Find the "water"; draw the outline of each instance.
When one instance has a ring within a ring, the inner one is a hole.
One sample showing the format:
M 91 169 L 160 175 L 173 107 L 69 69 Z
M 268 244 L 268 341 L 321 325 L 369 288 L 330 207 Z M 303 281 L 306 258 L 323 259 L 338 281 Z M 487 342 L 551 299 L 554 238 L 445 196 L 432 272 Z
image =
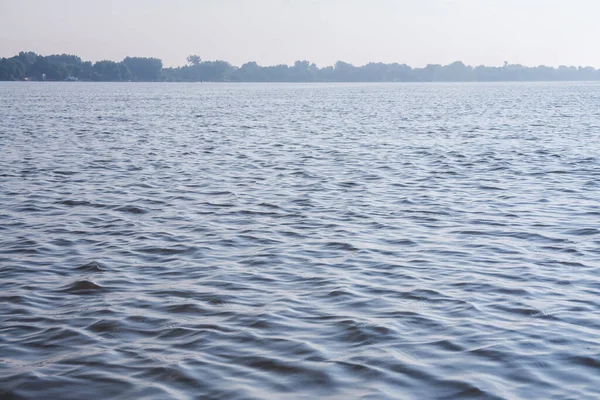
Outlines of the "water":
M 386 399 L 506 398 L 589 399 L 600 397 L 600 84 L 353 84 L 349 85 L 1 83 L 0 92 L 0 398 L 338 399 L 347 398 Z

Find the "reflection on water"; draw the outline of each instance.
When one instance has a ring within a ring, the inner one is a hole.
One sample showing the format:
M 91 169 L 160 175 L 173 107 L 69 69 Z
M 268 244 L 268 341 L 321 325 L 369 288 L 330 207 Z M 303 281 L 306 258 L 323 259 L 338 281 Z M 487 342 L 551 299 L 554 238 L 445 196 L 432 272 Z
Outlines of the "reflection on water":
M 217 399 L 296 398 L 594 398 L 600 396 L 600 167 L 598 151 L 600 86 L 592 84 L 402 84 L 369 85 L 157 84 L 47 84 L 1 83 L 0 96 L 0 398 L 213 398 Z

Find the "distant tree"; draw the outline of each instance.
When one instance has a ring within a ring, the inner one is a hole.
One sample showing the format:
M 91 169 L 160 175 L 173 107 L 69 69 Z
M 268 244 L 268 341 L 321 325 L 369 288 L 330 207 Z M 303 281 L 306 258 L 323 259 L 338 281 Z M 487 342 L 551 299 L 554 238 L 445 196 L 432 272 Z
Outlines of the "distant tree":
M 132 79 L 139 81 L 156 81 L 161 80 L 161 75 L 163 67 L 162 60 L 156 58 L 134 57 L 127 57 L 122 61 L 128 68 L 132 75 Z
M 445 81 L 472 81 L 474 76 L 472 67 L 466 65 L 459 61 L 457 61 L 449 65 L 443 67 L 439 73 L 440 74 L 439 79 Z
M 4 58 L 0 59 L 0 80 L 7 81 L 19 80 L 25 78 L 26 68 L 19 58 L 14 57 L 10 59 Z
M 131 80 L 135 77 L 129 68 L 125 63 L 122 62 L 117 64 L 119 80 L 124 81 L 129 81 Z
M 302 61 L 296 61 L 294 65 L 288 72 L 290 73 L 289 80 L 293 81 L 304 82 L 308 82 L 315 81 L 317 77 L 317 68 L 315 64 L 312 64 L 308 61 L 304 60 Z
M 35 62 L 38 56 L 35 52 L 26 52 L 20 51 L 17 57 L 18 57 L 20 61 L 24 64 L 26 68 L 30 68 Z
M 51 80 L 63 80 L 69 77 L 80 77 L 82 61 L 80 57 L 74 55 L 64 54 L 57 54 L 55 55 L 51 55 L 44 57 L 47 62 L 49 71 L 47 74 L 47 78 Z
M 277 82 L 283 82 L 290 81 L 289 76 L 289 69 L 290 69 L 287 65 L 281 64 L 279 65 L 271 66 L 263 68 L 266 76 L 266 81 Z
M 390 81 L 398 81 L 400 82 L 405 81 L 410 81 L 414 80 L 412 68 L 405 64 L 394 63 L 388 66 L 388 77 Z
M 323 68 L 319 69 L 318 74 L 319 80 L 322 81 L 328 82 L 335 81 L 334 76 L 336 71 L 335 70 L 333 66 L 328 66 Z
M 364 66 L 359 68 L 355 71 L 357 80 L 369 82 L 375 82 L 388 81 L 390 80 L 389 75 L 390 66 L 388 64 L 380 63 L 369 63 Z
M 417 68 L 415 71 L 416 75 L 419 79 L 417 80 L 428 82 L 439 81 L 440 72 L 442 71 L 443 66 L 438 64 L 429 64 L 424 68 Z
M 244 64 L 236 71 L 236 79 L 234 80 L 254 82 L 259 81 L 264 81 L 266 77 L 264 73 L 263 68 L 259 66 L 256 62 L 252 61 Z
M 78 56 L 66 54 L 54 54 L 52 55 L 46 56 L 45 59 L 52 63 L 59 63 L 71 65 L 78 65 L 82 63 L 82 59 Z
M 200 64 L 202 60 L 200 56 L 196 55 L 189 55 L 186 60 L 187 60 L 188 65 L 195 66 L 199 65 Z
M 29 73 L 31 77 L 38 80 L 42 80 L 47 73 L 49 69 L 49 63 L 44 56 L 37 56 L 34 63 L 29 67 Z
M 225 81 L 229 80 L 229 76 L 233 69 L 231 65 L 225 61 L 218 60 L 216 61 L 205 61 L 198 65 L 199 69 L 199 76 L 202 78 L 199 80 L 212 81 Z
M 333 80 L 338 81 L 355 81 L 356 77 L 354 76 L 355 68 L 353 65 L 342 61 L 337 61 L 334 66 Z
M 65 64 L 58 63 L 48 62 L 48 66 L 46 72 L 45 72 L 47 80 L 56 81 L 62 81 L 66 79 L 70 75 L 69 70 Z
M 93 72 L 93 64 L 89 61 L 81 62 L 79 74 L 75 77 L 77 77 L 84 80 L 90 80 Z
M 131 72 L 128 67 L 125 63 L 119 63 L 112 61 L 104 60 L 96 62 L 93 66 L 92 69 L 91 79 L 97 81 L 126 81 L 131 80 L 132 76 Z

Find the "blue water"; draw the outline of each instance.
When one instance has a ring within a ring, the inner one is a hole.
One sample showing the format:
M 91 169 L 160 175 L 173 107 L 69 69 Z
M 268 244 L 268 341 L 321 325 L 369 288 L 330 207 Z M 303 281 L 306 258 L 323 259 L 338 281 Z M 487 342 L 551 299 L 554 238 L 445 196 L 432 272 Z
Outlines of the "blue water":
M 600 393 L 600 85 L 564 83 L 438 84 L 179 84 L 0 83 L 0 398 L 31 399 L 195 399 L 451 399 L 595 399 Z

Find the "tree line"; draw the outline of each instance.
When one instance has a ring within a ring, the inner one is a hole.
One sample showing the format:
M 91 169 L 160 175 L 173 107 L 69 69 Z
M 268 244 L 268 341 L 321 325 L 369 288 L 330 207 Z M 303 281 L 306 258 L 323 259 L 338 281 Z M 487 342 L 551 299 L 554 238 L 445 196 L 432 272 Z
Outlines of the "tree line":
M 127 57 L 120 62 L 107 60 L 95 62 L 83 61 L 79 56 L 66 54 L 56 54 L 44 56 L 31 52 L 21 52 L 11 58 L 0 58 L 0 80 L 5 81 L 27 80 L 48 81 L 58 81 L 71 80 L 90 81 L 199 82 L 203 81 L 222 82 L 418 82 L 489 81 L 581 81 L 600 80 L 600 69 L 585 67 L 561 66 L 557 68 L 544 66 L 531 67 L 505 62 L 503 66 L 497 67 L 482 66 L 472 67 L 458 61 L 448 65 L 432 64 L 422 68 L 412 68 L 405 64 L 369 63 L 359 67 L 339 60 L 335 65 L 320 68 L 307 61 L 297 61 L 292 65 L 261 66 L 254 62 L 248 62 L 237 68 L 224 60 L 204 61 L 197 55 L 190 55 L 185 66 L 164 68 L 161 59 L 149 57 Z

